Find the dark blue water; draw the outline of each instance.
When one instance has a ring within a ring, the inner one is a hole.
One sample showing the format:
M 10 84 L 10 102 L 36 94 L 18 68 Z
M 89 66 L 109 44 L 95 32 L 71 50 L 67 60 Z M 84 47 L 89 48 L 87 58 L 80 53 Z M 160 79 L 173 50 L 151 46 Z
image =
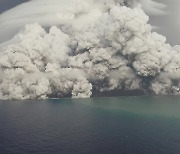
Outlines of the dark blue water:
M 180 97 L 144 97 L 139 97 L 104 98 L 84 99 L 78 99 L 74 100 L 70 99 L 39 101 L 26 101 L 22 102 L 4 101 L 0 101 L 0 154 L 20 154 L 22 153 L 27 154 L 31 153 L 42 154 L 110 154 L 180 154 Z

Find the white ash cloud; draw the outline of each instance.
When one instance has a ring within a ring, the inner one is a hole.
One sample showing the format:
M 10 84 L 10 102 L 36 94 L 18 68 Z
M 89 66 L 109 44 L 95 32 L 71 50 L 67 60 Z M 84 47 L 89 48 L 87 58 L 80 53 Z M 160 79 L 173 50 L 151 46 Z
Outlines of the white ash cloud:
M 35 23 L 39 23 L 41 25 L 46 27 L 57 26 L 69 23 L 75 22 L 74 26 L 80 28 L 84 23 L 91 22 L 95 21 L 100 16 L 107 11 L 107 9 L 113 5 L 126 5 L 130 7 L 138 7 L 143 9 L 146 13 L 151 14 L 161 14 L 165 13 L 164 10 L 165 5 L 160 3 L 155 2 L 152 0 L 96 0 L 31 0 L 21 4 L 1 14 L 0 15 L 0 43 L 6 41 L 10 39 L 21 29 L 27 24 Z
M 93 96 L 93 91 L 101 93 L 105 91 L 122 90 L 140 90 L 150 94 L 180 94 L 180 46 L 172 47 L 166 43 L 166 38 L 154 32 L 151 32 L 152 28 L 148 23 L 149 17 L 139 8 L 128 8 L 118 1 L 108 3 L 100 2 L 98 9 L 89 10 L 85 9 L 79 12 L 79 8 L 70 16 L 66 15 L 62 25 L 54 26 L 47 30 L 38 24 L 30 24 L 25 26 L 24 30 L 17 34 L 14 39 L 2 45 L 0 60 L 0 69 L 2 74 L 0 78 L 0 99 L 42 99 L 56 97 L 70 97 L 81 98 Z M 83 0 L 82 5 L 90 7 Z M 58 16 L 61 20 L 62 15 Z

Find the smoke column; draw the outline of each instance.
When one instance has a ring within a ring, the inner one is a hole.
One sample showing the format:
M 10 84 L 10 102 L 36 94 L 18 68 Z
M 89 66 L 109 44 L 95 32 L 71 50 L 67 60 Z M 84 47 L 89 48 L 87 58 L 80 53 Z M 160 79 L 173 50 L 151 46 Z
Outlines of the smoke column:
M 1 44 L 0 59 L 0 68 L 1 73 L 0 80 L 0 99 L 38 99 L 67 97 L 82 98 L 93 96 L 95 92 L 99 93 L 108 92 L 112 92 L 117 90 L 126 91 L 141 90 L 143 93 L 161 95 L 170 94 L 180 94 L 180 46 L 173 47 L 166 43 L 166 38 L 152 31 L 152 26 L 148 24 L 149 17 L 144 13 L 143 8 L 149 13 L 154 12 L 157 14 L 163 14 L 164 5 L 148 0 L 146 4 L 142 1 L 120 1 L 116 0 L 112 1 L 104 0 L 97 1 L 91 0 L 87 2 L 83 0 L 75 0 L 71 1 L 63 0 L 33 0 L 6 12 L 0 16 L 1 22 L 0 28 L 6 33 L 10 29 L 15 32 L 18 29 L 22 29 L 13 39 Z M 151 9 L 146 9 L 147 5 L 152 6 Z M 157 11 L 160 7 L 163 11 Z

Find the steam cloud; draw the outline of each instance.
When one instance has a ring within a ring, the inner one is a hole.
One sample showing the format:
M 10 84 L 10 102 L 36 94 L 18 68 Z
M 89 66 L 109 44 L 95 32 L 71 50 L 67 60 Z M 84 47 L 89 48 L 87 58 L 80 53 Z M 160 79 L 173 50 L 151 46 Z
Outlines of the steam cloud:
M 180 46 L 172 47 L 166 43 L 166 38 L 154 32 L 151 32 L 152 27 L 147 23 L 149 18 L 142 10 L 141 7 L 133 7 L 136 1 L 117 1 L 119 0 L 109 1 L 103 0 L 96 2 L 92 0 L 86 2 L 83 0 L 75 0 L 70 3 L 69 1 L 61 0 L 62 5 L 60 10 L 57 14 L 58 22 L 52 16 L 59 8 L 53 12 L 46 8 L 45 11 L 48 12 L 45 17 L 38 20 L 41 25 L 36 24 L 38 23 L 26 25 L 24 29 L 18 34 L 11 41 L 1 44 L 0 61 L 0 99 L 43 99 L 51 97 L 66 97 L 71 96 L 76 98 L 90 97 L 95 90 L 100 93 L 105 91 L 124 90 L 142 90 L 144 93 L 161 95 L 170 94 L 180 94 Z M 48 30 L 47 19 L 52 19 L 56 26 L 53 26 Z M 27 18 L 18 18 L 16 23 L 24 24 Z M 38 4 L 41 6 L 41 0 L 34 0 L 28 4 Z M 162 8 L 163 5 L 154 2 L 153 5 Z M 10 12 L 5 12 L 4 17 L 9 13 L 11 17 L 13 10 Z M 46 0 L 47 7 L 52 1 Z M 5 25 L 15 21 L 9 20 Z M 141 1 L 138 1 L 142 7 Z

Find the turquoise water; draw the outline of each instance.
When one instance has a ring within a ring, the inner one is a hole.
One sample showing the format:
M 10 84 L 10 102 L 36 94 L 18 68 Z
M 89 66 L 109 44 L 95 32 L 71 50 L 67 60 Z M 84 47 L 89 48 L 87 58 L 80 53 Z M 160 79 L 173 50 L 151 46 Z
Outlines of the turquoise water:
M 138 97 L 101 98 L 81 99 L 66 99 L 54 100 L 32 101 L 0 101 L 0 154 L 18 153 L 17 154 L 25 153 L 54 154 L 54 153 L 67 154 L 180 154 L 180 97 L 176 96 L 155 97 L 149 96 L 140 96 Z

